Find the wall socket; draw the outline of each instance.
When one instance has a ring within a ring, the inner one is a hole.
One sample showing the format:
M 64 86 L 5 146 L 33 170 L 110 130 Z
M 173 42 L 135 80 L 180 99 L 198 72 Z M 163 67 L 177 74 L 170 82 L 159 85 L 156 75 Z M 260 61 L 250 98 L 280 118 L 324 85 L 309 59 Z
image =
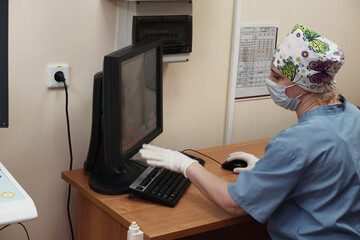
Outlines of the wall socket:
M 47 66 L 48 72 L 48 80 L 47 84 L 48 88 L 60 88 L 64 87 L 64 86 L 62 82 L 57 82 L 54 77 L 54 76 L 57 71 L 62 71 L 64 74 L 66 86 L 69 86 L 69 65 L 67 64 L 51 64 Z

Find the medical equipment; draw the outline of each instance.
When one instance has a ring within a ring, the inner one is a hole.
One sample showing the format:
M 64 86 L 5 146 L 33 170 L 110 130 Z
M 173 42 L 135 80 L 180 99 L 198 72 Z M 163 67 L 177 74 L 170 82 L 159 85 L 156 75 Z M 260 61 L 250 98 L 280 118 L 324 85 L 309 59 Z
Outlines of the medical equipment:
M 3 225 L 32 219 L 38 216 L 36 208 L 34 202 L 15 179 L 8 171 L 0 161 L 0 225 Z

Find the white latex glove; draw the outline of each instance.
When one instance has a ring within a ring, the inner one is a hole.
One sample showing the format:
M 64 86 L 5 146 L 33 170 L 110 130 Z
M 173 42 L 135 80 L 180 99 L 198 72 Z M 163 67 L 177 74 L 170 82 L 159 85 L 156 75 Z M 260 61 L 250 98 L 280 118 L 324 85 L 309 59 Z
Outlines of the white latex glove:
M 161 167 L 177 172 L 183 173 L 187 179 L 186 170 L 192 163 L 199 162 L 193 159 L 192 159 L 177 151 L 166 149 L 148 144 L 144 144 L 142 149 L 140 151 L 141 157 L 147 160 L 147 164 L 154 166 Z
M 226 161 L 230 162 L 234 160 L 242 160 L 248 163 L 246 168 L 234 168 L 233 171 L 235 173 L 239 173 L 246 170 L 252 170 L 259 159 L 253 155 L 248 153 L 242 152 L 235 152 L 230 154 Z

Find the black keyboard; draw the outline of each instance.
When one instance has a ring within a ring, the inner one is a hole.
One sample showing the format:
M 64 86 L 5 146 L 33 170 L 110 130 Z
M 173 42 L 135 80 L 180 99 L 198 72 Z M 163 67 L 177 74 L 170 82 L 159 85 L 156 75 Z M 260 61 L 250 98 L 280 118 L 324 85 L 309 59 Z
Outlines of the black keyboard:
M 177 173 L 166 169 L 152 166 L 148 166 L 145 170 L 129 187 L 130 192 L 145 199 L 159 203 L 166 206 L 173 207 L 175 206 L 185 191 L 189 186 L 191 182 L 181 173 Z M 198 161 L 202 165 L 206 164 L 203 159 L 184 153 L 186 155 Z

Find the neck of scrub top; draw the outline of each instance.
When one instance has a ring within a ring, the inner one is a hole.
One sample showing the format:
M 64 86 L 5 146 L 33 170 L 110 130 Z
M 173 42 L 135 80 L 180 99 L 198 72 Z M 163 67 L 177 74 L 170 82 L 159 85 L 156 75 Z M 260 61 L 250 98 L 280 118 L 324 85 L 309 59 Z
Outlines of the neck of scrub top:
M 304 95 L 299 98 L 301 101 L 296 110 L 297 117 L 298 119 L 305 113 L 316 108 L 321 106 L 328 105 L 341 104 L 341 102 L 339 100 L 335 99 L 331 101 L 327 104 L 320 104 L 318 103 L 316 93 L 306 92 Z

